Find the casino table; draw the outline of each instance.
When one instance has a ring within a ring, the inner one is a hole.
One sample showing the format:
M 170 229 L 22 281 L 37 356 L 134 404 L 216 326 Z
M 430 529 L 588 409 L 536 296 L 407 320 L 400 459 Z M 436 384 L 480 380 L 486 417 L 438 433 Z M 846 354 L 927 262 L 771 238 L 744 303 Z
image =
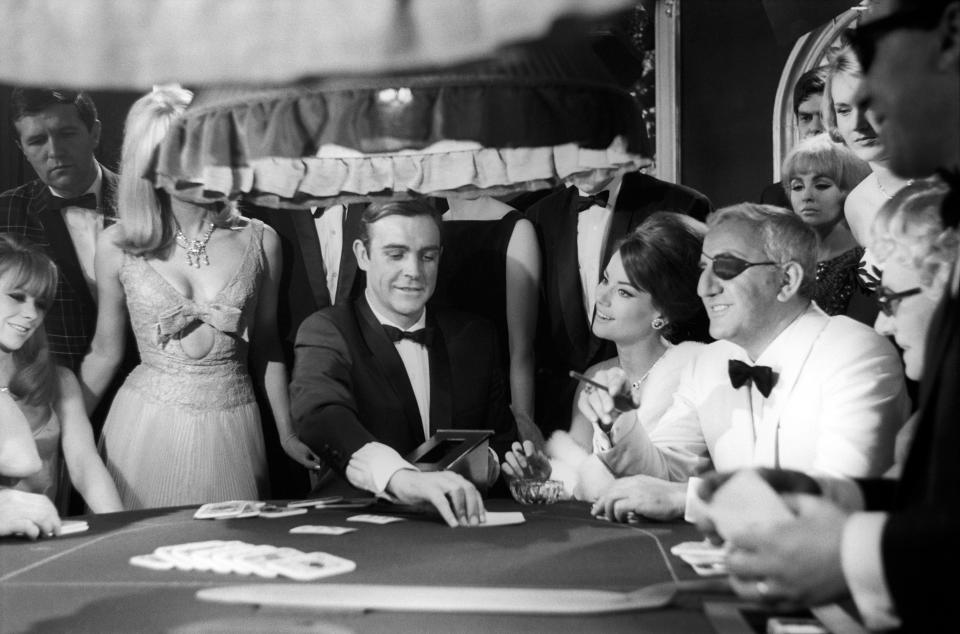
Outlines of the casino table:
M 219 539 L 327 552 L 356 562 L 356 570 L 309 583 L 321 594 L 325 583 L 578 589 L 624 592 L 660 582 L 699 579 L 688 565 L 668 551 L 673 544 L 701 538 L 694 527 L 685 523 L 614 524 L 590 517 L 588 505 L 574 501 L 533 507 L 497 499 L 486 501 L 489 511 L 522 511 L 526 521 L 516 525 L 476 528 L 449 528 L 433 515 L 404 515 L 404 521 L 381 525 L 348 522 L 346 518 L 371 509 L 316 509 L 291 517 L 193 520 L 194 506 L 87 516 L 88 532 L 31 541 L 7 538 L 0 540 L 0 631 L 5 632 L 523 632 L 753 632 L 720 624 L 707 607 L 736 601 L 729 593 L 682 593 L 666 608 L 597 615 L 527 615 L 415 612 L 337 612 L 198 601 L 196 591 L 217 586 L 301 582 L 208 572 L 146 569 L 129 565 L 131 556 L 150 553 L 158 546 Z M 355 527 L 357 531 L 339 536 L 292 534 L 288 530 L 303 523 Z

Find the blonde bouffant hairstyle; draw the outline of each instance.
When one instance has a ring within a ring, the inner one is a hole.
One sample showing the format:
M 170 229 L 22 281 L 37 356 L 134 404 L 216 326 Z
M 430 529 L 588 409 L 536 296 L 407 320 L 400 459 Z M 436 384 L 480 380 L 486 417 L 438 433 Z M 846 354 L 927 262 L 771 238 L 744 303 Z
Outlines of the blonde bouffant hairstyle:
M 934 297 L 942 295 L 957 258 L 960 237 L 955 229 L 944 226 L 939 210 L 949 189 L 938 177 L 916 181 L 902 188 L 881 207 L 873 223 L 870 248 L 880 265 L 890 260 L 897 260 L 917 271 L 922 285 L 933 292 Z
M 5 292 L 18 290 L 35 298 L 37 310 L 43 312 L 42 319 L 53 302 L 58 281 L 58 269 L 50 257 L 37 247 L 17 235 L 0 233 L 0 277 L 4 278 L 8 287 Z M 12 352 L 14 373 L 8 387 L 11 395 L 24 404 L 34 406 L 49 404 L 57 397 L 57 376 L 54 362 L 50 355 L 45 331 L 42 322 L 32 335 L 19 349 Z
M 162 257 L 175 242 L 177 223 L 171 210 L 170 195 L 165 191 L 156 187 L 152 179 L 156 151 L 170 129 L 185 112 L 193 97 L 192 92 L 176 85 L 158 87 L 140 98 L 131 106 L 125 122 L 117 197 L 117 208 L 122 232 L 116 241 L 119 247 L 129 253 L 146 257 Z M 235 225 L 240 218 L 233 204 L 216 203 L 220 208 L 214 224 L 227 227 Z

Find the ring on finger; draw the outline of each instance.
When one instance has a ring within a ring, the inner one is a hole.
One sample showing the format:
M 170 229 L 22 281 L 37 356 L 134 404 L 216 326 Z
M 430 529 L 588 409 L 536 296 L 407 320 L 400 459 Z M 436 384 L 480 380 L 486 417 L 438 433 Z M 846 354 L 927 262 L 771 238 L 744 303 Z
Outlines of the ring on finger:
M 765 581 L 762 580 L 755 583 L 755 589 L 758 595 L 762 597 L 766 597 L 770 592 L 770 588 L 769 584 Z

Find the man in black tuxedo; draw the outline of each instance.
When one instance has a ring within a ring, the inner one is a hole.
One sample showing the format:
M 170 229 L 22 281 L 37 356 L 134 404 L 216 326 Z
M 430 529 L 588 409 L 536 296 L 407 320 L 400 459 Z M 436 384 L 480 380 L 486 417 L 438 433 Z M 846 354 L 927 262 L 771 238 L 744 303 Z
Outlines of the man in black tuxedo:
M 739 592 L 747 597 L 819 605 L 851 595 L 870 629 L 899 629 L 905 632 L 938 632 L 956 630 L 955 586 L 936 571 L 953 571 L 960 563 L 960 389 L 960 290 L 960 272 L 956 267 L 929 329 L 916 430 L 900 480 L 819 481 L 823 497 L 799 496 L 794 499 L 795 518 L 737 537 L 727 561 Z M 868 112 L 891 159 L 891 169 L 902 178 L 920 178 L 937 170 L 951 186 L 942 208 L 944 224 L 956 227 L 960 218 L 960 0 L 872 0 L 852 40 L 866 74 L 856 98 Z M 783 491 L 795 491 L 811 481 L 794 472 L 773 472 L 765 475 Z M 700 494 L 710 496 L 711 486 Z
M 597 186 L 598 193 L 588 197 L 573 186 L 553 191 L 527 207 L 525 215 L 535 224 L 543 257 L 541 305 L 537 330 L 536 357 L 537 366 L 535 415 L 537 423 L 546 436 L 556 429 L 566 430 L 570 424 L 576 383 L 568 374 L 570 370 L 581 372 L 593 364 L 615 356 L 616 350 L 612 343 L 597 338 L 591 331 L 595 289 L 618 241 L 634 229 L 648 216 L 657 211 L 675 211 L 703 221 L 712 209 L 709 199 L 693 189 L 659 180 L 637 171 Z
M 516 425 L 508 406 L 507 385 L 496 357 L 495 330 L 485 321 L 462 313 L 424 308 L 435 287 L 441 248 L 439 214 L 421 200 L 370 205 L 362 214 L 360 237 L 352 245 L 358 266 L 367 274 L 364 296 L 317 312 L 302 323 L 297 336 L 290 405 L 299 438 L 354 486 L 405 503 L 431 502 L 451 526 L 482 523 L 485 511 L 479 493 L 472 483 L 451 472 L 420 472 L 403 458 L 437 430 L 449 428 L 493 430 L 492 449 L 502 455 L 516 438 Z
M 60 276 L 55 297 L 44 323 L 52 355 L 57 362 L 77 371 L 93 337 L 97 312 L 93 262 L 97 234 L 116 217 L 114 202 L 117 176 L 99 163 L 93 153 L 100 139 L 101 126 L 94 103 L 86 93 L 61 90 L 16 88 L 11 95 L 11 119 L 18 145 L 39 178 L 0 194 L 0 232 L 22 235 L 45 250 L 58 266 Z

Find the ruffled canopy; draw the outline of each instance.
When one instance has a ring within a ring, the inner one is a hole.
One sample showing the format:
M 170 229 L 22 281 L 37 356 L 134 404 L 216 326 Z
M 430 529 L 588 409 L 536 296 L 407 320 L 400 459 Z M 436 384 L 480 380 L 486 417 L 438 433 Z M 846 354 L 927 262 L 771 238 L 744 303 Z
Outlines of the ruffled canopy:
M 175 195 L 200 202 L 244 197 L 260 205 L 276 207 L 320 206 L 380 198 L 402 198 L 421 195 L 450 197 L 507 194 L 565 183 L 580 185 L 651 164 L 637 101 L 611 78 L 586 45 L 571 47 L 537 45 L 507 49 L 492 59 L 428 73 L 320 79 L 289 86 L 264 88 L 230 87 L 203 90 L 159 148 L 151 179 Z

